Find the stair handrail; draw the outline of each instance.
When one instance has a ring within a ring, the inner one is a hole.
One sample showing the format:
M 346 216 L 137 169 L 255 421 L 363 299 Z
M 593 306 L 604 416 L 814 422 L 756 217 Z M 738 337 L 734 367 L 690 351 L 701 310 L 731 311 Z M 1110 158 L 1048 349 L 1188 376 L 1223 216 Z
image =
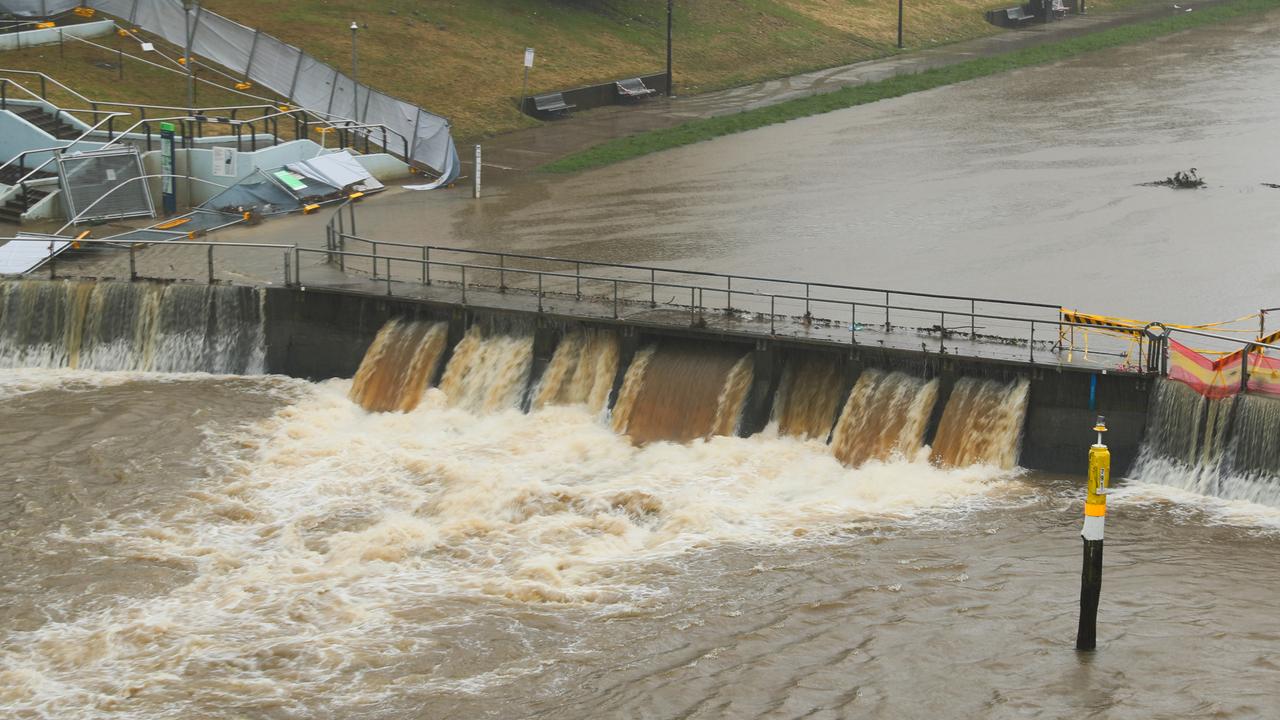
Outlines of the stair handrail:
M 0 165 L 1 171 L 30 154 L 45 152 L 61 152 L 83 141 L 91 133 L 96 131 L 103 123 L 108 122 L 115 117 L 127 115 L 129 113 L 108 113 L 107 116 L 72 140 L 65 145 L 46 148 L 25 150 L 4 163 Z M 16 181 L 12 186 L 24 185 L 26 181 L 49 164 L 55 160 L 51 157 Z

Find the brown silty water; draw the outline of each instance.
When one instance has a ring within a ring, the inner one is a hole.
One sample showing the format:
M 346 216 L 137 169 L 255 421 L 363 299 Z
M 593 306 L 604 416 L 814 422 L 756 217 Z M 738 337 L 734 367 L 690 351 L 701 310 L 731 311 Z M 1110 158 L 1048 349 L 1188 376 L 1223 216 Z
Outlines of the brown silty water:
M 613 414 L 615 429 L 626 434 L 638 445 L 659 441 L 680 442 L 733 432 L 750 380 L 750 358 L 720 346 L 673 343 L 661 346 L 633 362 L 629 369 Z
M 435 374 L 447 345 L 447 324 L 393 319 L 384 324 L 366 353 L 352 382 L 351 399 L 365 409 L 371 411 L 410 411 L 417 407 L 428 385 Z
M 943 467 L 958 467 L 981 464 L 1008 469 L 1016 466 L 1021 430 L 1028 398 L 1029 384 L 1024 378 L 1007 383 L 969 378 L 958 379 L 951 392 L 932 445 L 931 459 Z
M 586 330 L 568 334 L 561 339 L 541 379 L 533 401 L 533 408 L 541 408 L 550 405 L 568 405 L 581 404 L 598 413 L 606 409 L 619 366 L 619 347 L 616 333 L 596 330 Z
M 877 369 L 865 369 L 854 384 L 832 436 L 832 451 L 839 460 L 848 466 L 857 466 L 870 460 L 887 460 L 895 456 L 911 459 L 923 446 L 925 433 L 937 396 L 938 381 L 919 378 L 900 372 L 888 372 Z
M 795 357 L 789 359 L 779 383 L 772 418 L 778 425 L 778 430 L 782 435 L 825 440 L 831 433 L 840 400 L 841 376 L 839 363 L 833 358 L 815 354 Z
M 518 407 L 525 392 L 533 357 L 533 337 L 486 332 L 480 326 L 472 326 L 454 349 L 439 386 L 452 405 L 475 412 L 494 412 Z

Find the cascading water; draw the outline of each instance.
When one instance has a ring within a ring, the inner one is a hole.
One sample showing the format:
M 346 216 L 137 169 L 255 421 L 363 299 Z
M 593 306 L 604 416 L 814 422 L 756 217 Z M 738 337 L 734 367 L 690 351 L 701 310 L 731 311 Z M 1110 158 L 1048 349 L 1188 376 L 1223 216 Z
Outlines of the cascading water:
M 627 434 L 638 445 L 659 441 L 683 442 L 718 434 L 723 435 L 734 434 L 752 377 L 751 358 L 722 347 L 672 344 L 638 352 L 629 369 L 613 413 L 613 426 L 616 431 Z
M 261 292 L 254 288 L 215 285 L 23 280 L 0 282 L 0 367 L 23 367 L 254 374 L 264 372 L 265 342 Z
M 587 330 L 566 334 L 559 343 L 534 395 L 533 408 L 538 409 L 550 405 L 584 405 L 597 414 L 606 408 L 619 365 L 619 346 L 616 334 L 608 331 Z
M 488 413 L 519 407 L 528 385 L 533 356 L 533 337 L 529 335 L 511 335 L 487 332 L 478 325 L 473 325 L 454 349 L 439 387 L 446 395 L 453 406 L 471 411 Z
M 392 319 L 383 326 L 365 355 L 352 383 L 350 398 L 368 411 L 409 411 L 416 408 L 437 369 L 447 344 L 447 324 Z
M 840 400 L 841 380 L 840 368 L 836 359 L 825 356 L 805 354 L 794 357 L 786 364 L 776 395 L 772 420 L 778 424 L 778 432 L 783 435 L 824 440 L 831 434 Z
M 1029 393 L 1029 382 L 1023 378 L 1007 383 L 969 378 L 962 378 L 956 381 L 943 413 L 932 447 L 932 461 L 945 467 L 960 467 L 979 464 L 1011 469 L 1017 464 L 1019 446 Z
M 1176 381 L 1159 380 L 1153 390 L 1145 438 L 1131 477 L 1138 481 L 1173 486 L 1201 494 L 1280 506 L 1280 404 L 1280 400 L 1254 395 L 1241 395 L 1219 399 L 1205 398 L 1189 386 Z
M 926 428 L 936 400 L 938 384 L 936 380 L 928 381 L 898 372 L 886 372 L 876 369 L 867 369 L 862 372 L 852 390 L 832 436 L 832 449 L 837 458 L 846 465 L 857 466 L 871 460 L 887 460 L 896 455 L 910 458 L 922 447 Z

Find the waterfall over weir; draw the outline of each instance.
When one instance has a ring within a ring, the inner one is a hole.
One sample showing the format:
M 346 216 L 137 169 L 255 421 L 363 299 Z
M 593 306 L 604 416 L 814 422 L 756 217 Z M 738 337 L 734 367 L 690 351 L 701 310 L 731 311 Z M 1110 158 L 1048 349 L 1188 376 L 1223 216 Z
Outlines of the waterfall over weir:
M 1280 400 L 1247 394 L 1209 400 L 1181 382 L 1162 380 L 1154 387 L 1144 443 L 1131 476 L 1141 481 L 1178 487 L 1202 494 L 1280 506 Z
M 365 409 L 371 411 L 409 411 L 416 408 L 436 371 L 447 344 L 447 323 L 431 323 L 393 319 L 385 324 L 366 353 L 353 380 L 350 397 Z
M 840 399 L 839 391 L 843 383 L 839 365 L 834 358 L 823 356 L 800 356 L 788 362 L 781 378 L 774 403 L 773 420 L 777 422 L 779 434 L 803 438 L 826 439 L 831 433 Z
M 714 346 L 672 345 L 640 351 L 630 366 L 613 412 L 613 428 L 619 432 L 629 435 L 636 444 L 665 440 L 681 442 L 717 435 L 730 435 L 735 432 L 752 378 L 751 356 Z
M 887 460 L 896 454 L 910 459 L 922 446 L 928 422 L 937 398 L 938 381 L 927 381 L 898 372 L 887 373 L 876 369 L 866 369 L 859 377 L 850 394 L 832 437 L 833 453 L 845 465 L 856 466 L 870 460 Z
M 0 281 L 0 367 L 26 367 L 243 374 L 261 373 L 264 369 L 265 347 L 261 290 L 246 287 L 115 282 L 59 281 Z
M 620 360 L 620 350 L 616 334 L 604 331 L 590 330 L 567 334 L 558 345 L 535 393 L 532 404 L 535 409 L 551 405 L 565 405 L 582 404 L 598 414 L 606 409 Z
M 947 468 L 981 464 L 1008 469 L 1017 465 L 1019 443 L 1029 395 L 1029 383 L 1023 379 L 1008 383 L 962 377 L 955 383 L 942 416 L 932 447 L 932 461 Z

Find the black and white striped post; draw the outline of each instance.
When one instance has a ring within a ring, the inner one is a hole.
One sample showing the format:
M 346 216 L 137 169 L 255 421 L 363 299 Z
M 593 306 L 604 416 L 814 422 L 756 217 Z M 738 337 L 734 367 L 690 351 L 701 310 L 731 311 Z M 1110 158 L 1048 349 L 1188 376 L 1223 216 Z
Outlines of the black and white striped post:
M 1106 431 L 1104 416 L 1098 416 L 1094 429 L 1097 434 L 1097 441 L 1090 449 L 1086 499 L 1082 532 L 1083 546 L 1083 564 L 1081 580 L 1080 612 L 1076 644 L 1076 649 L 1082 651 L 1094 650 L 1096 646 L 1096 622 L 1101 588 L 1106 499 L 1110 486 L 1110 451 L 1101 439 Z

